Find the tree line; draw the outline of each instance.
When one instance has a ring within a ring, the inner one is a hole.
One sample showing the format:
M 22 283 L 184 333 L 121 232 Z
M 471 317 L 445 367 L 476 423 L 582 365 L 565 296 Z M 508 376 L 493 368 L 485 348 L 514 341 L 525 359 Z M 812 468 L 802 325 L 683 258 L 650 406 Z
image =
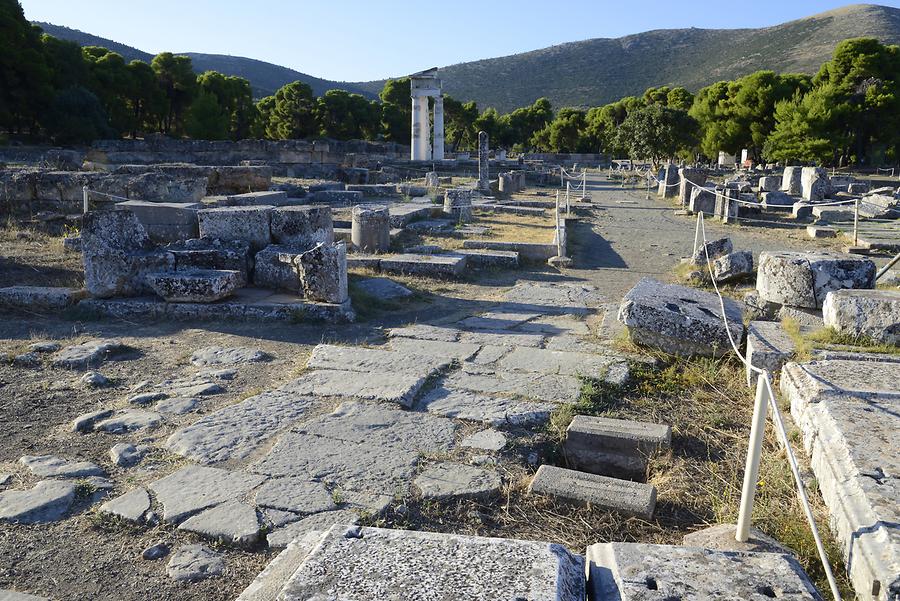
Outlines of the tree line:
M 844 40 L 815 76 L 760 71 L 735 80 L 718 82 L 699 90 L 696 95 L 681 87 L 662 86 L 600 107 L 554 109 L 546 97 L 502 115 L 492 107 L 480 112 L 475 102 L 463 102 L 444 95 L 445 136 L 449 150 L 474 150 L 479 130 L 489 132 L 492 146 L 516 151 L 593 152 L 659 161 L 670 158 L 715 160 L 720 150 L 737 156 L 745 148 L 758 160 L 828 164 L 869 164 L 900 159 L 900 49 L 869 38 Z M 317 98 L 308 84 L 297 81 L 283 86 L 274 95 L 254 101 L 249 80 L 209 71 L 196 76 L 190 58 L 163 51 L 148 63 L 136 60 L 126 63 L 121 55 L 100 47 L 85 47 L 47 35 L 27 21 L 17 0 L 0 0 L 0 131 L 66 144 L 85 143 L 95 139 L 158 133 L 202 139 L 364 139 L 408 143 L 412 110 L 409 78 L 387 80 L 376 101 L 342 90 L 330 90 Z

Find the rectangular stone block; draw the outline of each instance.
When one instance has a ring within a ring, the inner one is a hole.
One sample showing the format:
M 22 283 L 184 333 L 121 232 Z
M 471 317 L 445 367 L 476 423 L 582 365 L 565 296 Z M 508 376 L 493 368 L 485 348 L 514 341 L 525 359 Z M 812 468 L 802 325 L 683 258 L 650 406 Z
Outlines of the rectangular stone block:
M 258 191 L 249 193 L 225 195 L 225 204 L 232 206 L 279 206 L 285 204 L 288 200 L 287 193 L 283 191 Z
M 256 286 L 271 289 L 282 289 L 297 293 L 300 289 L 300 280 L 299 275 L 294 265 L 294 261 L 299 257 L 302 251 L 288 246 L 280 245 L 270 245 L 255 254 L 255 263 L 253 277 L 253 281 Z
M 248 243 L 241 241 L 226 242 L 193 238 L 168 245 L 165 249 L 175 257 L 175 271 L 190 271 L 200 269 L 207 269 L 237 271 L 241 273 L 240 285 L 244 286 L 249 281 L 253 264 Z
M 200 203 L 168 203 L 133 200 L 116 204 L 115 209 L 132 211 L 143 226 L 151 240 L 158 243 L 166 243 L 198 237 L 198 222 L 197 211 L 204 206 Z
M 270 219 L 273 206 L 255 206 L 253 207 L 225 207 L 209 209 L 203 209 L 198 212 L 200 236 L 205 239 L 220 240 L 226 241 L 239 240 L 248 242 L 252 250 L 258 251 L 269 245 L 271 241 Z
M 643 478 L 646 474 L 648 459 L 655 454 L 670 447 L 671 435 L 671 427 L 667 425 L 580 415 L 576 415 L 567 429 L 567 435 L 563 447 L 567 461 L 578 469 L 605 476 Z
M 581 556 L 571 554 L 560 545 L 519 540 L 335 525 L 316 548 L 310 553 L 284 587 L 279 597 L 284 601 L 303 601 L 322 598 L 363 601 L 384 601 L 388 599 L 492 601 L 522 599 L 537 601 L 582 601 L 585 597 L 584 562 Z
M 633 340 L 639 343 L 656 347 L 673 354 L 719 356 L 732 350 L 728 335 L 729 330 L 736 344 L 740 344 L 744 331 L 741 306 L 731 299 L 725 299 L 725 308 L 728 321 L 728 330 L 723 321 L 718 297 L 713 294 L 677 285 L 664 284 L 651 278 L 643 278 L 625 296 L 619 312 L 619 321 L 626 325 Z
M 466 256 L 399 254 L 397 254 L 399 255 L 385 255 L 381 258 L 380 265 L 381 271 L 408 275 L 417 275 L 433 277 L 453 277 L 462 273 L 466 264 Z
M 282 207 L 274 209 L 271 216 L 271 233 L 273 240 L 276 244 L 291 245 L 306 249 L 310 249 L 319 244 L 330 244 L 334 242 L 334 232 L 331 207 L 326 205 L 306 205 L 308 206 Z
M 747 329 L 746 359 L 753 367 L 768 370 L 774 378 L 779 374 L 782 367 L 793 356 L 796 346 L 792 338 L 784 330 L 780 322 L 762 321 L 751 321 Z M 748 388 L 756 385 L 758 374 L 747 367 L 746 373 Z
M 597 543 L 587 548 L 588 595 L 590 599 L 601 601 L 641 601 L 680 600 L 702 601 L 782 599 L 786 601 L 821 601 L 822 598 L 797 561 L 789 555 L 777 553 L 724 551 L 669 545 L 656 545 L 637 543 Z
M 651 519 L 655 508 L 656 498 L 656 489 L 651 485 L 586 473 L 548 465 L 541 465 L 529 486 L 529 492 L 547 495 L 571 501 L 585 502 L 604 510 L 616 511 L 624 515 L 636 516 L 645 519 Z
M 486 250 L 478 249 L 455 249 L 452 254 L 462 255 L 466 257 L 466 265 L 475 268 L 495 268 L 514 269 L 519 267 L 519 253 L 515 251 Z
M 790 403 L 792 416 L 798 427 L 823 499 L 829 511 L 832 530 L 841 544 L 851 580 L 859 598 L 890 600 L 900 592 L 900 487 L 900 457 L 895 450 L 900 436 L 900 363 L 887 361 L 823 360 L 804 363 L 787 363 L 782 371 L 781 394 Z
M 688 209 L 694 214 L 702 212 L 706 215 L 712 216 L 715 214 L 716 196 L 716 191 L 714 186 L 706 186 L 705 187 L 695 188 L 691 191 L 690 199 Z

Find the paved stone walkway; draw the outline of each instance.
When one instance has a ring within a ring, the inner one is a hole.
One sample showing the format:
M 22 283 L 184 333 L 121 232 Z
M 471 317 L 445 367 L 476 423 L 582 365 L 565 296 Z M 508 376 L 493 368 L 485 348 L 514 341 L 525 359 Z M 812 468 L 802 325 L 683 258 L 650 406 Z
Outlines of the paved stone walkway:
M 605 302 L 592 285 L 529 283 L 515 285 L 494 308 L 449 324 L 417 324 L 389 330 L 387 343 L 376 347 L 316 345 L 302 374 L 291 381 L 205 415 L 173 432 L 165 447 L 191 462 L 173 473 L 104 503 L 99 511 L 138 524 L 156 517 L 204 538 L 238 546 L 253 545 L 264 536 L 271 547 L 281 547 L 310 530 L 324 530 L 336 523 L 355 523 L 359 512 L 380 513 L 395 499 L 414 494 L 436 499 L 484 497 L 497 493 L 504 482 L 490 461 L 472 466 L 451 461 L 421 462 L 424 457 L 440 458 L 461 444 L 491 454 L 505 446 L 504 427 L 545 424 L 556 407 L 578 401 L 583 376 L 620 384 L 629 379 L 629 358 L 592 334 L 586 318 Z M 81 418 L 78 429 L 122 432 L 145 427 L 171 413 L 189 412 L 207 394 L 223 392 L 229 373 L 205 371 L 183 379 L 145 385 L 136 390 L 145 407 Z M 208 348 L 193 353 L 191 362 L 203 368 L 267 359 L 253 349 Z M 91 470 L 91 466 L 71 464 L 57 458 L 28 458 L 39 472 Z M 57 509 L 68 490 L 41 490 L 35 493 Z M 466 422 L 485 426 L 465 436 L 459 433 Z

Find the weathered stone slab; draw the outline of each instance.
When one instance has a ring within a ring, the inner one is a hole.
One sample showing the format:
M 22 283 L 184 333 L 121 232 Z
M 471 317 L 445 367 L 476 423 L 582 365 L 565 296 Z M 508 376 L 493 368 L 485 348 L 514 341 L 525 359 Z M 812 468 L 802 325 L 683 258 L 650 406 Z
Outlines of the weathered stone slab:
M 198 212 L 200 237 L 204 239 L 216 239 L 226 241 L 238 240 L 248 242 L 252 250 L 257 251 L 262 249 L 269 245 L 271 241 L 270 220 L 273 206 L 254 206 L 252 207 L 224 207 L 208 209 L 203 209 Z
M 625 384 L 630 377 L 630 371 L 626 360 L 612 351 L 606 355 L 600 355 L 521 347 L 516 349 L 499 361 L 500 368 L 509 371 L 521 371 L 595 378 L 617 385 Z
M 466 318 L 456 323 L 457 327 L 474 330 L 501 331 L 511 329 L 521 325 L 530 320 L 539 317 L 540 313 L 528 312 L 519 312 L 502 309 L 483 313 L 479 315 Z
M 86 461 L 67 461 L 58 457 L 50 455 L 33 456 L 27 455 L 21 457 L 19 461 L 25 467 L 30 470 L 32 474 L 40 478 L 81 478 L 89 476 L 101 476 L 105 475 L 102 469 L 94 463 Z
M 351 527 L 338 525 L 333 527 L 286 584 L 281 594 L 283 601 L 299 601 L 328 596 L 338 599 L 383 599 L 393 591 L 402 591 L 403 599 L 464 599 L 472 601 L 490 601 L 520 599 L 539 601 L 581 601 L 585 596 L 583 558 L 569 553 L 560 545 L 518 540 L 485 538 L 423 532 Z
M 520 332 L 505 330 L 500 330 L 495 332 L 489 331 L 467 331 L 461 332 L 459 338 L 460 342 L 478 345 L 504 346 L 519 347 L 540 347 L 543 343 L 546 337 L 542 334 L 537 334 Z
M 296 292 L 300 290 L 300 278 L 294 263 L 302 251 L 296 248 L 282 245 L 269 245 L 255 255 L 254 260 L 253 281 L 256 286 L 265 288 L 280 289 Z
M 212 270 L 197 270 L 168 273 L 152 273 L 145 276 L 148 284 L 154 291 L 158 295 L 168 302 L 181 302 L 204 303 L 214 302 L 230 296 L 240 285 L 241 279 L 240 271 Z
M 353 401 L 342 403 L 334 412 L 310 420 L 296 427 L 296 431 L 314 435 L 334 441 L 391 447 L 433 453 L 446 451 L 452 446 L 456 428 L 452 421 L 411 412 Z
M 506 445 L 507 441 L 506 436 L 501 432 L 491 429 L 485 429 L 465 437 L 461 442 L 461 446 L 483 450 L 492 451 L 499 451 Z
M 543 313 L 567 313 L 577 315 L 586 314 L 600 305 L 605 300 L 596 287 L 587 284 L 566 282 L 523 282 L 518 284 L 504 294 L 504 299 L 506 303 L 514 305 L 521 311 L 533 311 Z
M 73 304 L 83 296 L 79 291 L 70 288 L 60 287 L 16 286 L 0 288 L 0 306 L 32 310 L 37 309 L 48 309 L 61 310 Z
M 856 337 L 865 337 L 889 344 L 900 345 L 900 291 L 884 290 L 839 290 L 828 293 L 823 304 L 823 316 L 825 325 L 841 333 Z
M 207 464 L 246 457 L 279 432 L 305 417 L 318 404 L 314 397 L 295 391 L 289 383 L 281 388 L 259 394 L 209 414 L 191 424 L 177 430 L 166 440 L 166 446 L 170 451 L 200 463 Z M 309 386 L 302 381 L 299 385 L 301 391 L 308 390 Z
M 452 254 L 462 255 L 466 257 L 466 265 L 473 268 L 500 269 L 515 269 L 519 267 L 519 253 L 515 251 L 492 250 L 486 249 L 455 249 Z
M 0 601 L 50 601 L 50 598 L 9 590 L 0 590 Z
M 399 372 L 416 374 L 427 377 L 449 366 L 451 361 L 446 359 L 379 349 L 373 349 L 320 344 L 314 348 L 306 367 L 312 369 L 329 369 L 371 373 L 386 373 Z
M 203 208 L 202 203 L 152 202 L 140 200 L 131 200 L 114 204 L 116 210 L 125 210 L 133 212 L 151 240 L 158 243 L 165 243 L 198 237 L 198 225 L 197 210 Z
M 101 339 L 63 348 L 60 352 L 53 356 L 54 366 L 72 369 L 85 369 L 91 366 L 95 366 L 112 357 L 117 353 L 129 350 L 127 346 L 117 340 L 107 339 Z
M 284 548 L 291 542 L 309 536 L 317 537 L 317 543 L 330 528 L 336 524 L 354 525 L 359 517 L 356 511 L 348 509 L 343 509 L 315 514 L 303 519 L 286 525 L 267 535 L 267 541 L 270 548 Z
M 159 412 L 137 409 L 125 409 L 117 411 L 111 416 L 96 422 L 93 426 L 94 430 L 116 434 L 154 428 L 158 426 L 163 421 L 163 417 Z
M 393 328 L 387 331 L 390 337 L 398 337 L 427 340 L 449 342 L 454 342 L 458 340 L 461 332 L 458 329 L 444 326 L 444 327 L 425 324 L 416 324 L 399 328 Z
M 760 254 L 756 289 L 764 300 L 794 306 L 820 309 L 828 292 L 847 288 L 865 289 L 874 287 L 875 266 L 871 260 L 856 255 L 824 252 L 764 252 Z
M 483 366 L 496 364 L 499 360 L 507 354 L 512 351 L 513 346 L 502 346 L 484 345 L 470 361 L 474 364 Z
M 267 455 L 249 468 L 255 472 L 276 477 L 292 476 L 328 483 L 351 490 L 373 491 L 388 495 L 406 494 L 418 459 L 418 451 L 376 445 L 335 440 L 306 433 L 289 432 L 284 434 Z
M 197 366 L 220 365 L 232 365 L 251 362 L 258 362 L 267 360 L 269 357 L 266 353 L 258 349 L 243 347 L 225 347 L 211 346 L 199 350 L 193 353 L 190 360 L 192 364 Z
M 300 280 L 301 289 L 305 298 L 318 302 L 340 304 L 349 300 L 348 289 L 346 247 L 344 243 L 323 243 L 301 254 L 294 261 Z
M 240 275 L 240 286 L 246 285 L 249 281 L 253 263 L 251 256 L 249 243 L 242 241 L 227 241 L 192 238 L 167 245 L 164 249 L 174 256 L 175 271 L 209 270 L 217 270 L 238 271 Z
M 616 511 L 622 514 L 648 519 L 652 517 L 656 502 L 656 489 L 651 485 L 623 480 L 546 465 L 541 465 L 529 486 L 529 492 L 548 495 L 566 500 L 584 502 L 605 510 Z
M 568 426 L 563 447 L 566 459 L 573 466 L 581 470 L 596 474 L 617 477 L 632 477 L 643 478 L 646 474 L 646 470 L 649 458 L 670 446 L 671 438 L 671 427 L 667 425 L 590 416 L 576 415 Z
M 410 407 L 416 395 L 424 384 L 427 378 L 418 374 L 398 372 L 370 373 L 363 375 L 357 372 L 342 370 L 316 370 L 305 373 L 291 383 L 291 391 L 297 394 L 324 397 L 333 397 L 355 398 L 396 403 L 406 407 Z
M 423 499 L 438 500 L 461 499 L 486 499 L 499 493 L 501 478 L 495 471 L 463 464 L 448 462 L 440 462 L 430 466 L 416 477 L 414 484 L 418 489 Z
M 142 488 L 136 488 L 127 493 L 109 501 L 100 506 L 99 511 L 104 514 L 133 523 L 140 523 L 146 513 L 151 507 L 151 499 L 146 489 Z
M 263 507 L 303 514 L 309 514 L 335 510 L 338 509 L 332 495 L 322 483 L 289 477 L 268 480 L 257 489 L 255 500 L 256 504 Z
M 729 253 L 714 260 L 713 265 L 713 276 L 718 283 L 725 283 L 735 281 L 750 276 L 753 272 L 754 264 L 752 252 L 748 250 Z
M 621 601 L 652 601 L 666 599 L 689 599 L 693 601 L 717 601 L 727 599 L 756 599 L 776 598 L 791 601 L 821 601 L 821 596 L 795 559 L 786 554 L 725 551 L 688 547 L 634 543 L 598 543 L 587 548 L 589 597 L 593 599 L 615 599 Z
M 460 389 L 452 389 L 441 385 L 425 394 L 418 404 L 418 410 L 447 417 L 481 422 L 494 426 L 521 425 L 530 425 L 546 423 L 555 407 L 553 403 L 544 403 L 521 400 L 513 398 Z
M 534 319 L 515 328 L 516 331 L 535 333 L 553 336 L 567 335 L 572 336 L 586 336 L 590 334 L 590 329 L 584 319 L 567 315 L 546 315 Z
M 0 522 L 4 521 L 27 524 L 58 521 L 62 517 L 72 504 L 75 494 L 75 485 L 70 482 L 48 480 L 38 482 L 32 489 L 24 491 L 14 490 L 7 490 L 0 492 Z
M 480 371 L 464 365 L 464 369 L 447 375 L 444 384 L 447 388 L 473 391 L 494 395 L 508 395 L 543 401 L 573 403 L 578 400 L 581 389 L 581 383 L 577 377 L 559 374 L 547 374 L 536 372 L 498 371 Z
M 787 166 L 784 170 L 782 178 L 781 190 L 791 195 L 798 196 L 801 194 L 802 188 L 801 181 L 802 167 L 796 166 Z
M 285 583 L 293 574 L 302 562 L 324 536 L 324 532 L 312 531 L 289 542 L 284 550 L 278 554 L 241 594 L 235 601 L 275 601 Z M 270 544 L 270 548 L 275 546 Z
M 803 167 L 801 171 L 801 194 L 803 199 L 809 201 L 823 201 L 829 190 L 829 182 L 827 172 L 825 169 L 818 167 Z
M 168 522 L 178 523 L 201 510 L 241 497 L 266 480 L 264 476 L 242 472 L 235 472 L 214 468 L 190 465 L 150 484 L 149 488 L 154 494 L 156 499 L 163 507 L 163 519 Z
M 260 525 L 255 507 L 234 500 L 230 500 L 202 511 L 178 525 L 178 529 L 183 531 L 192 532 L 201 536 L 221 543 L 239 546 L 248 546 L 253 544 L 259 539 Z
M 431 277 L 454 277 L 462 273 L 466 265 L 466 257 L 462 255 L 428 255 L 406 254 L 397 254 L 393 255 L 385 255 L 380 262 L 380 268 L 383 272 Z
M 167 573 L 169 577 L 177 581 L 188 582 L 193 582 L 221 575 L 225 569 L 225 564 L 220 554 L 213 551 L 204 545 L 200 544 L 181 546 L 173 555 L 167 566 Z
M 168 415 L 181 415 L 192 412 L 198 407 L 199 403 L 198 399 L 192 398 L 173 398 L 160 401 L 154 407 L 155 410 Z
M 736 344 L 740 344 L 744 329 L 740 304 L 730 299 L 725 298 L 725 309 L 728 320 L 728 329 L 723 322 L 719 300 L 716 295 L 687 287 L 665 284 L 650 278 L 643 278 L 625 296 L 619 312 L 619 320 L 627 326 L 632 339 L 639 343 L 660 348 L 666 352 L 682 355 L 722 355 L 732 350 L 728 336 L 729 329 Z
M 416 339 L 400 337 L 395 337 L 389 344 L 391 350 L 408 354 L 418 354 L 451 360 L 466 361 L 472 357 L 480 349 L 480 345 L 467 343 L 438 341 L 423 339 Z
M 823 499 L 829 510 L 833 531 L 842 545 L 851 580 L 858 595 L 888 600 L 900 590 L 900 507 L 897 503 L 900 493 L 900 459 L 895 451 L 900 425 L 900 391 L 896 388 L 900 377 L 900 362 L 825 360 L 800 364 L 788 362 L 782 370 L 781 389 L 783 397 L 790 401 L 792 417 L 799 428 Z
M 393 300 L 407 298 L 415 294 L 406 287 L 387 278 L 380 277 L 378 278 L 368 278 L 356 281 L 354 284 L 355 288 L 365 294 L 380 300 Z
M 130 443 L 116 443 L 110 450 L 109 455 L 112 462 L 121 467 L 128 467 L 139 463 L 143 457 L 151 448 L 146 445 L 142 445 L 136 446 Z
M 287 193 L 283 191 L 259 191 L 246 193 L 225 195 L 225 203 L 230 206 L 242 206 L 265 205 L 279 206 L 288 201 Z

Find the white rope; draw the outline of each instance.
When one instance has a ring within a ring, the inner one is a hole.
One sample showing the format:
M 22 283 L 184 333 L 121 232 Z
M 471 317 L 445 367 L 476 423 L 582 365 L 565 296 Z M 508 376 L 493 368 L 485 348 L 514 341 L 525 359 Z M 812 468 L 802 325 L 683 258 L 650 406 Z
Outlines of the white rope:
M 768 402 L 773 414 L 773 420 L 780 439 L 785 449 L 803 509 L 813 535 L 819 557 L 825 571 L 833 597 L 837 601 L 841 601 L 841 595 L 829 563 L 825 549 L 820 536 L 795 456 L 793 452 L 771 384 L 769 372 L 752 365 L 740 352 L 731 333 L 726 313 L 724 299 L 717 285 L 709 255 L 703 213 L 699 212 L 698 217 L 699 230 L 702 238 L 704 251 L 707 261 L 707 266 L 714 289 L 718 297 L 728 339 L 736 356 L 747 368 L 762 377 L 768 392 Z

